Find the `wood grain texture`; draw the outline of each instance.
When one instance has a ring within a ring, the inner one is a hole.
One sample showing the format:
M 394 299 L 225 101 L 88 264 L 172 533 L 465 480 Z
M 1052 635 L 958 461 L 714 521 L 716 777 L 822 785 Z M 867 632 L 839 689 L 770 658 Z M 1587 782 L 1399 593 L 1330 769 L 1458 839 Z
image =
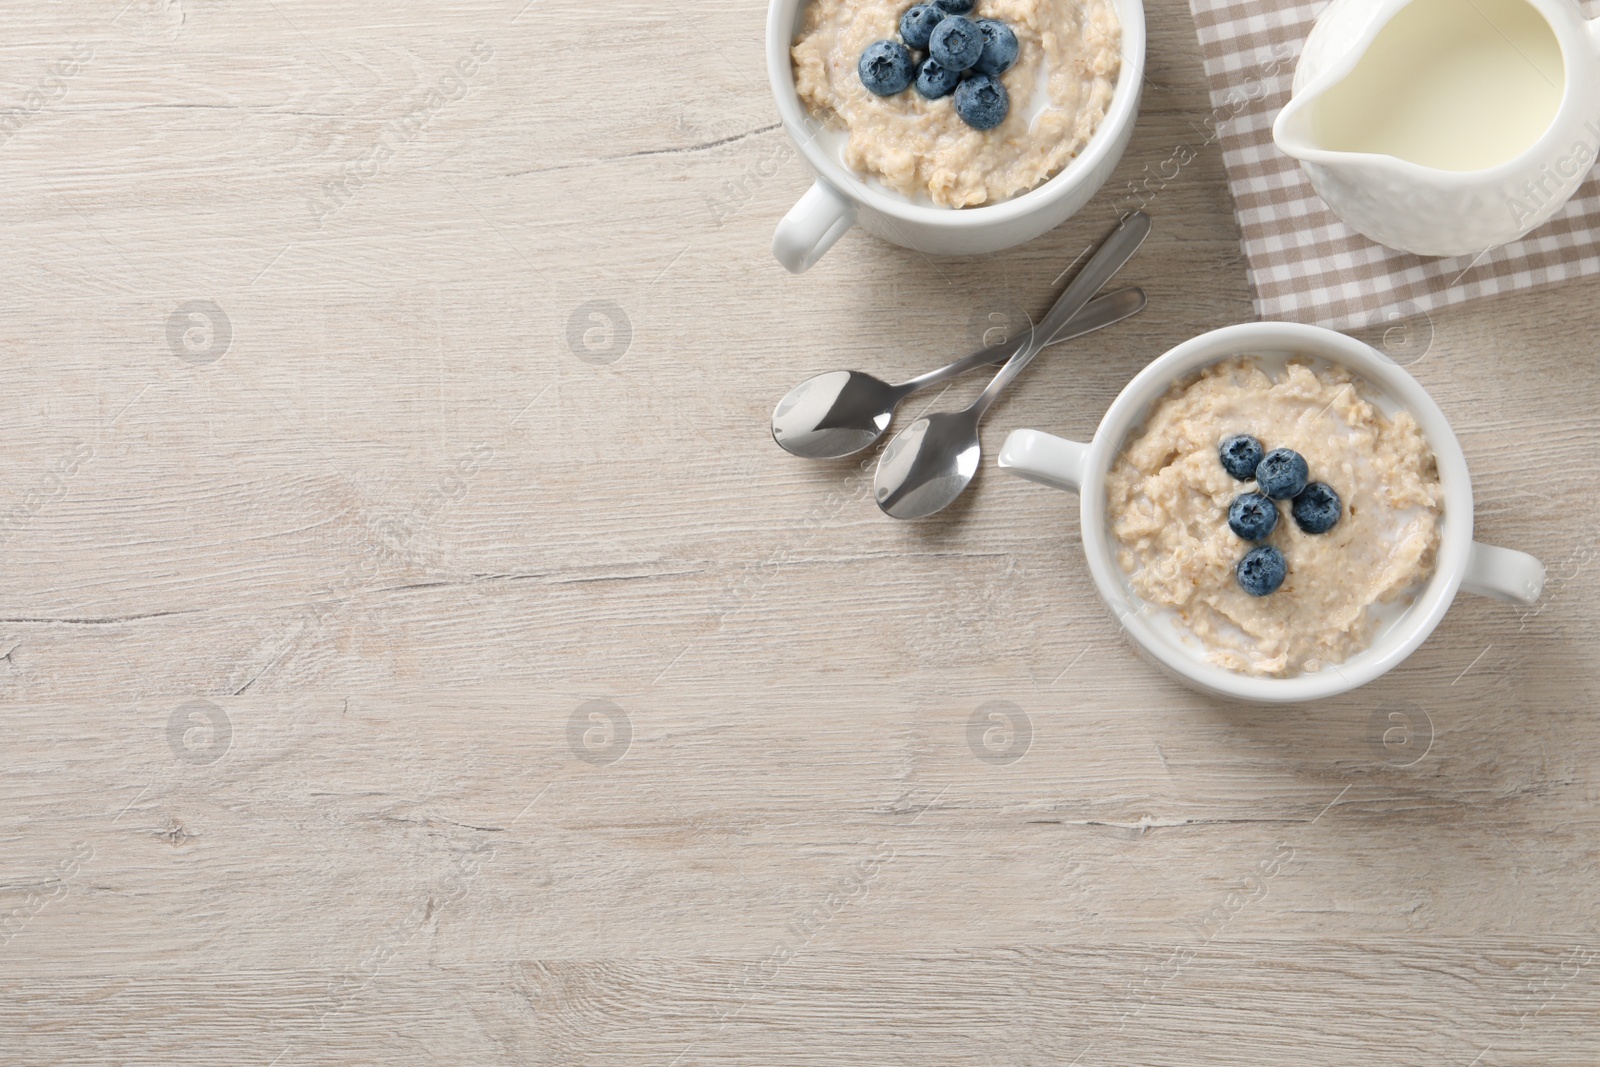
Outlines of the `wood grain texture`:
M 1407 665 L 1356 694 L 1310 708 L 1260 709 L 1209 701 L 1172 683 L 1123 642 L 1080 563 L 1071 499 L 985 472 L 961 504 L 927 524 L 888 523 L 867 498 L 869 463 L 800 464 L 770 444 L 770 405 L 805 374 L 851 364 L 894 378 L 966 350 L 989 313 L 1043 307 L 1058 276 L 1114 219 L 1119 196 L 1201 130 L 1211 106 L 1182 0 L 1152 0 L 1143 117 L 1116 179 L 1078 218 L 1024 248 L 974 260 L 932 260 L 852 233 L 805 277 L 787 277 L 766 252 L 772 226 L 810 180 L 777 127 L 762 68 L 763 6 L 621 0 L 572 8 L 470 0 L 449 5 L 138 0 L 6 6 L 0 165 L 11 244 L 1 262 L 0 501 L 0 1064 L 1395 1064 L 1600 1063 L 1599 727 L 1596 283 L 1451 309 L 1419 327 L 1405 356 L 1456 425 L 1476 479 L 1479 537 L 1541 554 L 1552 578 L 1538 610 L 1464 599 Z M 1141 317 L 1045 358 L 985 424 L 988 450 L 1018 425 L 1082 435 L 1143 363 L 1192 334 L 1252 316 L 1221 160 L 1211 144 L 1150 200 L 1156 235 L 1122 275 L 1152 297 Z M 227 316 L 226 343 L 179 315 L 198 300 Z

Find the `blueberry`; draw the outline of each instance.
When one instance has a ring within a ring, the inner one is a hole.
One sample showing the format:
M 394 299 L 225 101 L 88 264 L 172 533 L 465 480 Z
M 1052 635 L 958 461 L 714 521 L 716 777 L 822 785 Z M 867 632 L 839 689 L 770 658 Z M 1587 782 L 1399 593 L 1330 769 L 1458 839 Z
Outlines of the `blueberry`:
M 974 22 L 960 15 L 950 15 L 940 21 L 931 34 L 929 44 L 929 54 L 948 70 L 965 71 L 976 62 L 982 53 L 984 38 L 982 33 Z
M 1302 530 L 1309 534 L 1322 534 L 1333 528 L 1341 518 L 1341 502 L 1337 492 L 1325 483 L 1311 482 L 1292 500 L 1291 511 L 1296 522 Z
M 1237 496 L 1230 505 L 1228 516 L 1229 526 L 1236 535 L 1247 541 L 1261 541 L 1270 535 L 1277 525 L 1278 515 L 1276 504 L 1262 493 L 1249 492 Z
M 863 53 L 858 66 L 859 75 L 864 86 L 877 96 L 890 96 L 901 92 L 911 84 L 915 73 L 913 60 L 908 50 L 898 42 L 881 40 L 869 46 Z
M 1262 492 L 1275 500 L 1293 498 L 1304 489 L 1309 478 L 1309 470 L 1306 460 L 1292 449 L 1278 448 L 1266 454 L 1256 468 L 1255 476 Z
M 970 126 L 979 130 L 988 130 L 1000 124 L 1005 118 L 1009 108 L 1009 98 L 1006 90 L 997 78 L 986 74 L 976 74 L 967 78 L 956 88 L 954 96 L 954 107 L 960 117 Z
M 949 70 L 930 57 L 920 65 L 915 84 L 918 92 L 927 99 L 938 99 L 948 95 L 953 91 L 961 79 L 960 72 Z
M 934 4 L 917 4 L 908 9 L 903 15 L 899 24 L 899 33 L 904 44 L 910 48 L 920 50 L 928 48 L 930 35 L 940 21 L 944 19 L 949 12 Z
M 935 0 L 936 6 L 951 14 L 965 15 L 971 12 L 975 5 L 975 0 Z
M 1277 548 L 1270 546 L 1261 546 L 1253 549 L 1241 559 L 1236 568 L 1236 577 L 1241 587 L 1251 596 L 1260 597 L 1270 595 L 1280 587 L 1287 575 L 1287 566 L 1284 557 Z
M 1017 59 L 1019 48 L 1018 41 L 1013 31 L 1003 22 L 993 19 L 981 19 L 976 22 L 984 40 L 980 55 L 973 68 L 978 73 L 998 75 L 1011 67 Z
M 1264 449 L 1258 439 L 1246 434 L 1228 436 L 1222 441 L 1219 451 L 1221 463 L 1230 475 L 1239 481 L 1247 481 L 1255 477 L 1257 467 L 1263 459 Z

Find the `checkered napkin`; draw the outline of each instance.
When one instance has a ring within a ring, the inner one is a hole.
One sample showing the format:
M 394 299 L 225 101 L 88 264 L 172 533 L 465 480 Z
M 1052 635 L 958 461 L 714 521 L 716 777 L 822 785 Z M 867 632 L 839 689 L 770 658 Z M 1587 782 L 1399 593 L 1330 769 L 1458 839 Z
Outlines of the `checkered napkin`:
M 1524 238 L 1474 257 L 1424 258 L 1379 246 L 1345 226 L 1315 192 L 1297 162 L 1275 148 L 1271 124 L 1290 97 L 1294 72 L 1304 41 L 1325 2 L 1291 3 L 1280 0 L 1188 0 L 1196 23 L 1214 109 L 1203 132 L 1220 142 L 1242 236 L 1242 243 L 1258 315 L 1353 330 L 1477 298 L 1553 284 L 1600 272 L 1600 166 L 1559 214 Z M 1586 15 L 1600 15 L 1600 0 L 1584 0 Z

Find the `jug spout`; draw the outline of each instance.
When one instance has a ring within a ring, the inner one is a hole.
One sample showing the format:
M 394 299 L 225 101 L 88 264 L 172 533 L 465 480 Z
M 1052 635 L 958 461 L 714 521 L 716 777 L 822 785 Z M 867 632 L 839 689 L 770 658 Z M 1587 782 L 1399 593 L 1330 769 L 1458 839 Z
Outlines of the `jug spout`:
M 1312 120 L 1312 107 L 1317 97 L 1312 95 L 1297 95 L 1286 104 L 1275 121 L 1273 131 L 1274 140 L 1278 148 L 1290 157 L 1302 162 L 1315 158 L 1319 162 L 1325 162 L 1326 149 L 1317 143 Z
M 1296 94 L 1282 109 L 1274 122 L 1273 135 L 1276 146 L 1287 155 L 1301 163 L 1314 180 L 1331 172 L 1372 181 L 1383 181 L 1398 170 L 1401 161 L 1380 152 L 1356 151 L 1332 145 L 1317 121 L 1318 105 L 1326 91 L 1324 87 Z
M 1287 155 L 1304 164 L 1342 170 L 1357 169 L 1367 173 L 1389 171 L 1398 161 L 1394 157 L 1375 151 L 1354 151 L 1339 144 L 1337 133 L 1330 140 L 1327 123 L 1318 122 L 1318 111 L 1324 97 L 1337 84 L 1314 87 L 1297 93 L 1282 109 L 1274 122 L 1273 135 L 1276 146 Z

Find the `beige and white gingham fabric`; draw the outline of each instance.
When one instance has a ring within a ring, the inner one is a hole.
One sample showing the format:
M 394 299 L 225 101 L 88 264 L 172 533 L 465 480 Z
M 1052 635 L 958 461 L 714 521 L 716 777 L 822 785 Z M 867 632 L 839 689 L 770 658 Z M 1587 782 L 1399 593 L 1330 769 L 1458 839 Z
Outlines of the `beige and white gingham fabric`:
M 1242 243 L 1258 315 L 1346 329 L 1358 328 L 1482 297 L 1553 284 L 1600 272 L 1600 166 L 1561 213 L 1521 240 L 1470 258 L 1425 258 L 1380 247 L 1343 224 L 1313 190 L 1297 162 L 1277 150 L 1272 138 L 1272 122 L 1289 97 L 1301 47 L 1325 1 L 1293 4 L 1280 0 L 1191 0 L 1214 107 L 1203 133 L 1220 144 L 1242 234 Z M 1590 17 L 1600 14 L 1600 0 L 1586 0 L 1583 6 Z

